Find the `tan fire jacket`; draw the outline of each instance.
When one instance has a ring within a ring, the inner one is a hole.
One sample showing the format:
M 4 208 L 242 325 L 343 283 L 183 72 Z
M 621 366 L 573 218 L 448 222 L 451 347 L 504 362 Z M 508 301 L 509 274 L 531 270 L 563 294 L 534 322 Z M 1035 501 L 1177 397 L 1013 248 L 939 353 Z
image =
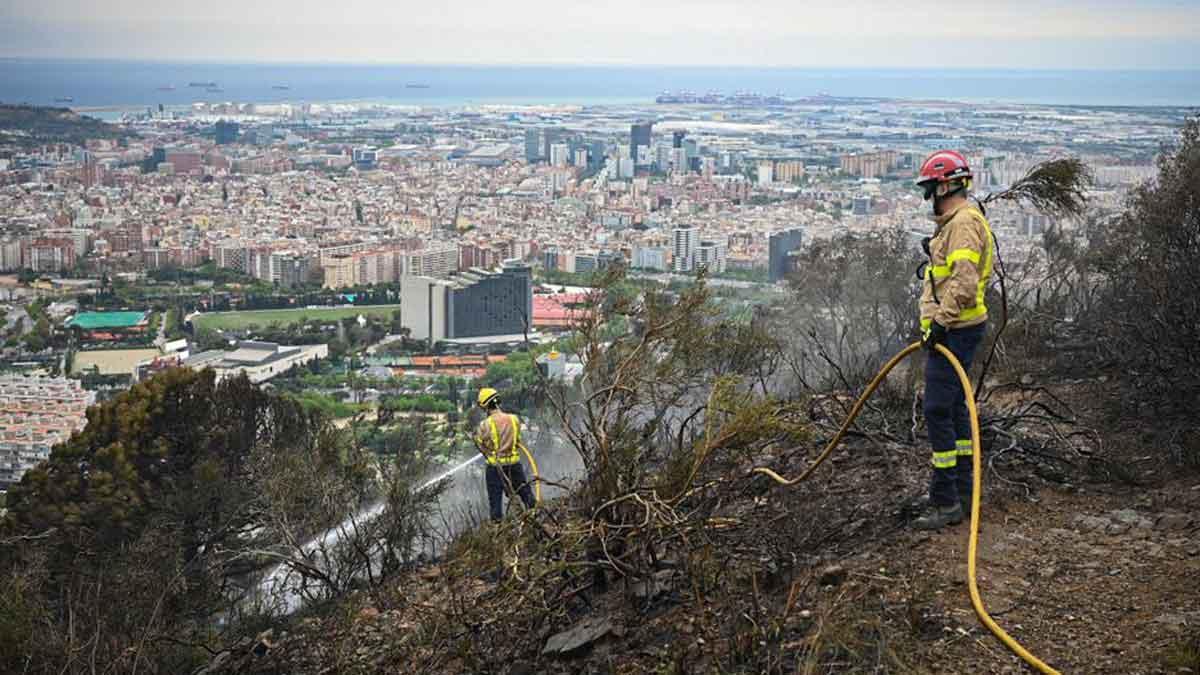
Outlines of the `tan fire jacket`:
M 930 262 L 926 269 L 920 306 L 921 329 L 926 330 L 935 321 L 948 329 L 963 328 L 980 324 L 988 319 L 984 296 L 990 280 L 995 257 L 994 242 L 988 221 L 978 209 L 969 203 L 963 203 L 952 211 L 934 219 L 937 227 L 930 243 Z
M 482 451 L 488 464 L 495 465 L 505 465 L 514 464 L 519 461 L 520 433 L 520 422 L 517 416 L 505 413 L 497 410 L 481 421 L 477 428 L 474 441 Z

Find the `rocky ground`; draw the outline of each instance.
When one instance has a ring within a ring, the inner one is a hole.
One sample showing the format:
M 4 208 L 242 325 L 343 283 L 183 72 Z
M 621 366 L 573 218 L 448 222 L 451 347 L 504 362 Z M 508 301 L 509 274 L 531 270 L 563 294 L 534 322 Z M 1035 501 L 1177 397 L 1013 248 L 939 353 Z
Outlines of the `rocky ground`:
M 591 593 L 583 605 L 529 630 L 511 634 L 502 622 L 459 620 L 502 595 L 504 575 L 467 573 L 452 561 L 420 569 L 376 593 L 365 593 L 263 634 L 221 655 L 206 672 L 307 673 L 361 672 L 656 673 L 720 672 L 879 673 L 1018 673 L 1026 669 L 974 616 L 966 585 L 967 524 L 927 535 L 908 527 L 926 479 L 923 449 L 900 441 L 857 438 L 807 484 L 783 489 L 747 479 L 741 498 L 722 511 L 723 523 L 712 539 L 723 555 L 713 569 L 666 555 L 654 578 L 611 585 L 606 593 Z M 986 472 L 977 574 L 984 603 L 997 622 L 1033 653 L 1064 673 L 1200 673 L 1200 472 L 1154 470 L 1163 466 L 1151 460 L 1121 480 L 1103 480 L 1010 453 Z M 811 460 L 813 450 L 762 459 L 791 472 Z M 1109 442 L 1111 458 L 1121 455 L 1120 443 Z M 501 617 L 504 608 L 474 614 Z M 487 659 L 488 648 L 505 656 Z

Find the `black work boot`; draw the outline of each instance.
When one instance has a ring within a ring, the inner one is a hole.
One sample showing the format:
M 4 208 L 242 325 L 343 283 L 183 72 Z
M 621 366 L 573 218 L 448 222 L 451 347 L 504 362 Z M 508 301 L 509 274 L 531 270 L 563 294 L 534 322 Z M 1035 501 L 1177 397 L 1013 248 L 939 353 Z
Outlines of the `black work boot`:
M 937 530 L 948 525 L 955 525 L 961 523 L 964 518 L 963 510 L 960 504 L 956 503 L 950 506 L 931 506 L 925 514 L 913 521 L 913 528 L 919 530 Z

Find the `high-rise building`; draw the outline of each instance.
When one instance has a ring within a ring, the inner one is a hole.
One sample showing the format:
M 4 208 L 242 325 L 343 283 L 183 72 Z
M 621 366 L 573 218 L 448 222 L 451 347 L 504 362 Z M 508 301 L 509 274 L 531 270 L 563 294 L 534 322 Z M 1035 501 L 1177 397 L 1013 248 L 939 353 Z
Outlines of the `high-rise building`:
M 540 131 L 537 129 L 527 129 L 524 133 L 524 152 L 526 161 L 530 164 L 538 163 L 542 158 Z
M 239 132 L 239 125 L 237 122 L 224 120 L 217 121 L 214 126 L 216 145 L 224 145 L 236 142 Z
M 694 269 L 695 253 L 699 240 L 699 230 L 695 227 L 677 227 L 672 230 L 672 270 L 676 272 L 689 272 Z
M 619 160 L 618 167 L 618 178 L 626 179 L 634 177 L 635 169 L 635 164 L 633 159 L 629 158 L 623 158 Z
M 355 166 L 361 170 L 370 170 L 375 168 L 378 160 L 378 151 L 375 147 L 365 146 L 353 149 L 352 159 Z
M 8 271 L 17 270 L 22 267 L 22 245 L 20 239 L 7 239 L 0 242 L 0 271 Z
M 874 178 L 882 176 L 899 164 L 899 154 L 895 151 L 879 151 L 881 152 L 864 153 L 842 156 L 839 160 L 840 169 L 846 173 L 867 178 Z
M 307 280 L 309 271 L 309 260 L 306 256 L 291 251 L 271 253 L 270 262 L 271 281 L 281 288 L 292 288 L 305 284 Z
M 84 150 L 80 152 L 80 181 L 85 188 L 91 188 L 97 185 L 100 181 L 101 167 L 96 160 L 95 156 L 90 151 Z
M 214 261 L 217 267 L 221 268 L 230 269 L 244 273 L 246 270 L 246 249 L 242 244 L 233 240 L 223 242 L 214 247 Z
M 459 248 L 454 245 L 439 245 L 407 253 L 401 274 L 412 275 L 438 277 L 447 275 L 459 269 Z
M 546 127 L 542 132 L 543 137 L 542 154 L 542 158 L 548 160 L 551 146 L 561 142 L 565 135 L 565 130 L 560 127 Z
M 784 278 L 790 270 L 789 263 L 789 256 L 802 247 L 804 230 L 799 227 L 770 234 L 768 242 L 768 277 L 771 282 L 776 282 Z
M 529 267 L 516 261 L 507 261 L 500 271 L 473 269 L 452 279 L 439 279 L 421 276 L 405 277 L 401 283 L 401 320 L 413 338 L 435 343 L 441 340 L 502 335 L 519 335 L 525 332 L 532 318 L 532 281 Z
M 776 181 L 782 183 L 794 183 L 805 175 L 805 171 L 803 162 L 797 161 L 780 161 L 775 163 L 773 173 Z
M 566 167 L 569 154 L 569 146 L 566 144 L 557 143 L 550 146 L 549 157 L 549 162 L 552 166 L 561 167 Z
M 589 168 L 596 169 L 604 166 L 607 152 L 606 145 L 603 141 L 593 141 L 590 145 L 588 158 Z
M 686 136 L 687 132 L 682 130 L 678 130 L 673 132 L 672 137 L 672 148 L 679 149 L 683 147 L 683 142 Z
M 72 240 L 64 238 L 39 238 L 30 243 L 25 253 L 24 267 L 36 272 L 50 272 L 54 273 L 66 271 L 74 267 L 75 263 L 75 246 Z
M 726 269 L 727 243 L 720 241 L 701 241 L 695 252 L 695 269 L 699 270 L 703 269 L 711 273 L 724 273 Z
M 768 161 L 760 162 L 757 168 L 757 182 L 764 185 L 774 182 L 773 169 L 773 163 Z
M 670 152 L 671 154 L 670 166 L 671 170 L 677 173 L 687 173 L 689 169 L 687 154 L 686 150 L 681 147 L 676 148 L 672 148 Z
M 142 255 L 142 264 L 145 269 L 160 269 L 167 266 L 170 263 L 169 252 L 166 248 L 143 248 Z
M 648 154 L 652 139 L 652 131 L 653 123 L 649 121 L 644 122 L 631 124 L 630 142 L 630 156 L 638 166 L 644 165 L 648 162 L 643 158 Z M 638 150 L 641 148 L 645 148 L 645 150 Z
M 323 283 L 324 288 L 337 289 L 356 285 L 358 267 L 354 256 L 347 254 L 336 254 L 322 260 L 322 267 L 324 276 Z

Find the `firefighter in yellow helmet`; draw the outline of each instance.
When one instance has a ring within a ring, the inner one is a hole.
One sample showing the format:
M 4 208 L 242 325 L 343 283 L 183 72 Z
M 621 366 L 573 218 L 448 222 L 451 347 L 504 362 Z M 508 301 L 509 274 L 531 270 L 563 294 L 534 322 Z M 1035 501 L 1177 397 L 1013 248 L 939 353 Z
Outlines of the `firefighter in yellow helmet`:
M 474 440 L 487 462 L 485 478 L 491 521 L 500 521 L 503 516 L 503 494 L 514 490 L 526 507 L 532 508 L 535 502 L 533 494 L 520 461 L 521 437 L 518 416 L 503 412 L 498 391 L 492 388 L 482 388 L 478 395 L 478 404 L 488 415 L 478 425 Z

